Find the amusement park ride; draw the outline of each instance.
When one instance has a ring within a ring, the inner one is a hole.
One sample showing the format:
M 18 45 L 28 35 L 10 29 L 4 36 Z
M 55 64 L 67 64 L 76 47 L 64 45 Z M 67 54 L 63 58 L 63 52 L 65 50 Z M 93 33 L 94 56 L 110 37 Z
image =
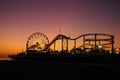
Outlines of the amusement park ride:
M 95 48 L 93 49 L 101 48 L 105 47 L 103 48 L 112 48 L 110 49 L 112 53 L 113 52 L 114 42 L 114 36 L 112 35 L 99 33 L 91 34 L 87 34 L 81 35 L 75 38 L 71 38 L 61 34 L 58 34 L 50 43 L 48 37 L 44 34 L 39 32 L 35 32 L 37 33 L 34 33 L 30 36 L 29 37 L 26 44 L 26 49 L 27 51 L 32 50 L 41 51 L 45 51 L 49 50 L 50 47 L 53 43 L 54 45 L 54 52 L 56 47 L 55 44 L 56 46 L 56 41 L 59 40 L 61 40 L 62 47 L 61 47 L 63 52 L 64 48 L 65 47 L 68 52 L 68 47 L 69 43 L 68 45 L 68 40 L 73 41 L 74 41 L 74 49 L 76 49 L 76 40 L 80 39 L 81 37 L 83 40 L 82 42 L 84 43 L 80 46 L 84 49 L 87 49 L 86 45 L 89 45 L 89 48 Z M 66 44 L 66 46 L 63 45 Z
M 24 57 L 30 54 L 42 53 L 46 54 L 47 53 L 51 53 L 50 50 L 51 45 L 53 44 L 53 52 L 57 51 L 56 50 L 56 42 L 57 40 L 61 40 L 61 52 L 62 52 L 66 51 L 69 55 L 71 52 L 68 52 L 68 46 L 71 46 L 68 41 L 72 41 L 74 42 L 73 49 L 69 51 L 73 51 L 75 54 L 78 49 L 84 51 L 84 53 L 88 53 L 88 51 L 93 50 L 104 49 L 104 50 L 108 49 L 110 53 L 113 53 L 114 47 L 114 36 L 109 34 L 98 33 L 84 34 L 79 36 L 75 38 L 71 38 L 62 34 L 59 34 L 50 42 L 47 36 L 44 34 L 40 32 L 35 32 L 37 33 L 34 33 L 28 37 L 26 45 L 26 51 Z M 80 39 L 82 39 L 81 46 L 77 47 L 76 45 L 77 45 L 76 41 Z M 14 55 L 9 55 L 10 59 L 11 57 L 12 59 L 18 57 Z M 32 56 L 34 56 L 33 54 Z

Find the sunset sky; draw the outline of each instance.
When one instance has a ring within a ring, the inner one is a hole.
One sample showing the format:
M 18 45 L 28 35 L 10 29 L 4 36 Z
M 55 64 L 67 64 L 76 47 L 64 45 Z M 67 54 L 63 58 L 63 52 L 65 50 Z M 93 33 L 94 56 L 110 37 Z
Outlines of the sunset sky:
M 106 33 L 111 34 L 115 36 L 115 48 L 116 48 L 120 47 L 120 1 L 118 0 L 0 0 L 0 57 L 4 57 L 9 55 L 10 54 L 15 54 L 22 51 L 22 47 L 25 52 L 26 47 L 26 43 L 27 39 L 32 33 L 37 32 L 41 32 L 45 34 L 46 34 L 50 42 L 58 33 L 59 35 L 59 29 L 60 29 L 62 34 L 69 36 L 72 38 L 74 38 L 80 35 L 87 33 Z

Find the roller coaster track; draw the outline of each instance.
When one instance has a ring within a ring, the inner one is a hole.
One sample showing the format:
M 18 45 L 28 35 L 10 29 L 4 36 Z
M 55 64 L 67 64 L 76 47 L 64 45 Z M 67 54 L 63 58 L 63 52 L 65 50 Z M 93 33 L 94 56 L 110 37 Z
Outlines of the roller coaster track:
M 92 34 L 87 34 L 81 35 L 75 38 L 71 38 L 61 34 L 59 34 L 47 45 L 48 47 L 52 45 L 56 40 L 63 38 L 71 40 L 76 40 L 82 37 L 87 36 L 95 35 L 104 36 L 113 37 L 114 39 L 114 36 L 109 34 L 97 33 L 90 33 Z M 96 39 L 96 41 L 111 41 L 111 38 L 107 39 Z M 94 39 L 85 39 L 85 41 L 94 41 Z
M 70 40 L 76 40 L 82 37 L 86 36 L 95 35 L 99 35 L 104 36 L 115 37 L 113 35 L 100 33 L 92 33 L 88 34 L 84 34 Z
M 55 44 L 55 41 L 63 38 L 64 39 L 69 39 L 71 38 L 61 34 L 58 34 L 46 47 L 47 50 L 54 42 Z

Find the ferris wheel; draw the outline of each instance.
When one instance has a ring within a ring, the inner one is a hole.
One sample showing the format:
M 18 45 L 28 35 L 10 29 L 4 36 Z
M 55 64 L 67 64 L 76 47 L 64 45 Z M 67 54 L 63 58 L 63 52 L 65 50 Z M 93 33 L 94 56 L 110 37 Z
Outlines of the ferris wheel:
M 27 40 L 26 49 L 29 50 L 35 50 L 39 51 L 44 50 L 49 42 L 49 41 L 46 35 L 42 33 L 38 32 L 37 32 L 35 33 L 34 33 L 30 36 L 29 37 Z

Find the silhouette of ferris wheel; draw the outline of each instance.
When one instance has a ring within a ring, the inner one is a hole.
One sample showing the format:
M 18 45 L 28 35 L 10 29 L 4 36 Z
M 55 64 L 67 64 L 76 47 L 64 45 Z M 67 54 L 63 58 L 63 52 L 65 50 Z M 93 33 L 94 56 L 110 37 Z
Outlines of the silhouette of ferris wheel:
M 49 42 L 49 41 L 46 35 L 42 33 L 38 32 L 37 32 L 35 33 L 34 33 L 30 36 L 29 37 L 27 40 L 27 42 L 26 46 L 27 50 L 36 50 L 41 51 L 39 50 L 44 50 Z

